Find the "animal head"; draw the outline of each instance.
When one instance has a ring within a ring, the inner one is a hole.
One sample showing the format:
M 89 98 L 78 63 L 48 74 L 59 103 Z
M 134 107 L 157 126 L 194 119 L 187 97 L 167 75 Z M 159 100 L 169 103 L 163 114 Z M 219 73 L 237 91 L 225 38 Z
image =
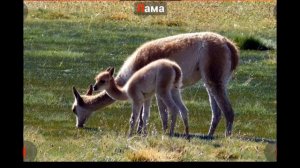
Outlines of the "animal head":
M 82 128 L 84 125 L 88 117 L 90 116 L 91 112 L 91 111 L 86 108 L 85 107 L 86 104 L 84 100 L 85 96 L 81 96 L 78 92 L 74 86 L 73 87 L 73 94 L 75 98 L 75 100 L 72 106 L 72 110 L 73 112 L 76 116 L 76 127 L 78 128 Z M 89 96 L 92 95 L 93 89 L 92 85 L 90 85 L 88 90 L 87 91 L 85 95 Z
M 110 67 L 108 68 L 104 71 L 100 72 L 96 77 L 95 79 L 95 83 L 93 87 L 93 90 L 96 91 L 100 91 L 108 89 L 108 88 L 110 85 L 110 81 L 113 80 L 114 68 L 115 67 Z

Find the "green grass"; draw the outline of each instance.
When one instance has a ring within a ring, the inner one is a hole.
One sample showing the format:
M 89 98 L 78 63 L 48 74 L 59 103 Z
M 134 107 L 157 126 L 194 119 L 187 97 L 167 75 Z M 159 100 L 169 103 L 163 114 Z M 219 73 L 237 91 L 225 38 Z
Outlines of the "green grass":
M 148 137 L 135 137 L 130 140 L 126 137 L 129 126 L 130 106 L 129 102 L 118 102 L 94 113 L 85 125 L 91 129 L 75 129 L 75 117 L 71 110 L 71 106 L 74 100 L 71 88 L 74 84 L 81 93 L 85 92 L 89 84 L 93 83 L 95 75 L 101 70 L 109 66 L 115 66 L 118 70 L 127 56 L 131 54 L 138 46 L 149 40 L 181 33 L 201 31 L 214 31 L 226 36 L 240 45 L 239 39 L 250 37 L 261 40 L 262 44 L 276 49 L 276 21 L 272 14 L 274 4 L 268 3 L 214 3 L 172 2 L 168 3 L 168 16 L 137 16 L 133 14 L 131 2 L 114 3 L 108 2 L 95 3 L 91 2 L 54 3 L 40 2 L 28 2 L 28 15 L 24 23 L 24 139 L 33 142 L 37 147 L 38 153 L 35 161 L 265 161 L 264 149 L 267 143 L 240 140 L 241 137 L 276 139 L 276 50 L 259 51 L 255 50 L 241 50 L 240 64 L 232 80 L 229 84 L 229 95 L 236 114 L 233 137 L 229 139 L 224 138 L 225 122 L 221 120 L 216 133 L 216 139 L 211 141 L 194 138 L 189 142 L 180 138 L 169 138 L 161 134 L 161 124 L 155 102 L 152 103 Z M 191 133 L 204 134 L 208 132 L 211 114 L 207 94 L 201 82 L 183 90 L 183 99 L 189 110 Z M 183 133 L 183 123 L 179 118 L 176 128 L 176 132 Z

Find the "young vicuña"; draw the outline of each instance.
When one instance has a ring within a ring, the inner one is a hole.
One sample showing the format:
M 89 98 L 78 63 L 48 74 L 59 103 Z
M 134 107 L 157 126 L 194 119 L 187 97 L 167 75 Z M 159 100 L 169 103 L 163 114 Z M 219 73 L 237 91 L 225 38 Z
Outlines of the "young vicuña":
M 116 84 L 115 80 L 113 76 L 114 68 L 109 68 L 106 70 L 101 72 L 97 75 L 95 79 L 96 81 L 93 87 L 94 91 L 101 90 L 99 91 L 105 90 L 108 95 L 112 98 L 116 100 L 125 100 L 129 99 L 132 104 L 132 112 L 130 120 L 130 127 L 129 136 L 132 136 L 134 127 L 139 115 L 139 113 L 143 108 L 142 117 L 143 125 L 139 127 L 143 128 L 144 134 L 147 134 L 147 126 L 150 109 L 151 99 L 154 94 L 165 104 L 171 113 L 171 117 L 170 136 L 174 136 L 174 129 L 176 121 L 177 113 L 180 112 L 185 126 L 185 131 L 187 139 L 189 136 L 188 115 L 188 111 L 185 106 L 182 102 L 179 88 L 180 89 L 182 81 L 182 73 L 180 67 L 174 62 L 167 59 L 160 59 L 150 63 L 134 73 L 123 87 Z M 162 122 L 165 124 L 163 127 L 164 132 L 166 132 L 167 126 L 167 118 L 163 117 L 164 121 Z M 168 116 L 165 113 L 164 116 Z

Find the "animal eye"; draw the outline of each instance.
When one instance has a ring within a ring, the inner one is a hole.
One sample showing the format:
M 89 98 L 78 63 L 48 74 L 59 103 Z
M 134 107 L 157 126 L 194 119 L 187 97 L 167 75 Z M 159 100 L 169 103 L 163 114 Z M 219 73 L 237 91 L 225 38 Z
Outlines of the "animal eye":
M 99 82 L 103 84 L 104 82 L 105 84 L 105 80 L 100 80 Z

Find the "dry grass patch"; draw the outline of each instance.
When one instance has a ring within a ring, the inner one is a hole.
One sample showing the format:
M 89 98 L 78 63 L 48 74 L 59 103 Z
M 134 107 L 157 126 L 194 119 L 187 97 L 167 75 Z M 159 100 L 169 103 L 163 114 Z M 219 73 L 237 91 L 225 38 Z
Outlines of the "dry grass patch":
M 182 153 L 175 152 L 171 152 L 161 151 L 156 149 L 150 148 L 145 148 L 147 149 L 143 149 L 130 152 L 127 154 L 127 158 L 131 161 L 138 162 L 160 161 L 180 161 L 182 156 Z
M 219 150 L 214 153 L 214 154 L 217 159 L 226 160 L 236 160 L 240 158 L 240 155 L 237 153 L 232 153 L 225 150 Z
M 127 20 L 125 21 L 129 20 L 128 15 L 125 13 L 116 13 L 109 17 L 111 20 Z

